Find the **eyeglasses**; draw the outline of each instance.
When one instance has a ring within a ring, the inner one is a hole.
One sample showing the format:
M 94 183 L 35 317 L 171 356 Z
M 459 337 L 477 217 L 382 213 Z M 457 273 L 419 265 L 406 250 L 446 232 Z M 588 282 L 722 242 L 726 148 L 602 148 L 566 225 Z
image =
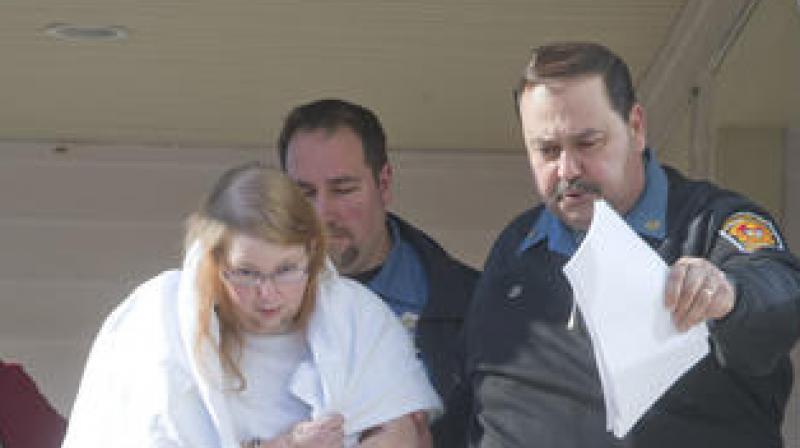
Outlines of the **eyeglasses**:
M 265 285 L 270 279 L 275 287 L 287 286 L 298 283 L 306 277 L 308 273 L 308 268 L 294 265 L 279 267 L 276 271 L 269 273 L 265 273 L 255 270 L 241 268 L 224 270 L 222 272 L 222 276 L 234 286 L 244 288 L 252 288 Z

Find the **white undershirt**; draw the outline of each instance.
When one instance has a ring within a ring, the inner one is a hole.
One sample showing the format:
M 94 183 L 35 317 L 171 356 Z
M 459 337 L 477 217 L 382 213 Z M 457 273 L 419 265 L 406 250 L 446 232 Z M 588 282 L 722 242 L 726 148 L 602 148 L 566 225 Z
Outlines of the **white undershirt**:
M 310 418 L 311 408 L 289 393 L 289 381 L 300 363 L 309 356 L 309 350 L 304 336 L 300 331 L 282 335 L 245 335 L 240 368 L 247 382 L 245 391 L 232 391 L 227 394 L 229 406 L 239 440 L 246 441 L 256 437 L 268 440 L 288 431 L 294 424 Z

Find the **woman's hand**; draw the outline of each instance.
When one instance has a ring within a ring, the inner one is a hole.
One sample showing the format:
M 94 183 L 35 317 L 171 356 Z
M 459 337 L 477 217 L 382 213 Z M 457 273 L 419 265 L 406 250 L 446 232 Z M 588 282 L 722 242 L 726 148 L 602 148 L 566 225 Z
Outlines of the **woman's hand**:
M 270 441 L 261 443 L 259 448 L 342 448 L 344 443 L 344 419 L 342 415 L 338 414 L 334 414 L 316 420 L 301 422 L 297 424 L 287 433 L 282 435 L 277 438 Z

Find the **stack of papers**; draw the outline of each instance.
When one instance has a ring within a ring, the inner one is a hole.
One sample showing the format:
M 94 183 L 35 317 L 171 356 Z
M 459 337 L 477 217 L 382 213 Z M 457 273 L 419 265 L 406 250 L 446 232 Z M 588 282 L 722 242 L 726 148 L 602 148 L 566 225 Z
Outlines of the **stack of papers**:
M 648 409 L 687 371 L 709 353 L 708 332 L 705 323 L 693 327 L 685 333 L 678 332 L 673 323 L 670 312 L 664 307 L 664 294 L 668 268 L 662 259 L 603 201 L 595 201 L 592 223 L 580 246 L 563 269 L 571 284 L 576 302 L 583 316 L 592 341 L 605 401 L 607 417 L 607 429 L 617 437 L 624 437 Z

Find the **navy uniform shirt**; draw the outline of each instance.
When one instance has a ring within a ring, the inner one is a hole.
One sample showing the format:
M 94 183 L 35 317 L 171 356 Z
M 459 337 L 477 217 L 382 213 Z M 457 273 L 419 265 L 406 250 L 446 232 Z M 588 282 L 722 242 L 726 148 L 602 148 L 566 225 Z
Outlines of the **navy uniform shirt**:
M 388 223 L 393 244 L 391 249 L 381 268 L 373 278 L 367 282 L 367 286 L 384 300 L 399 318 L 413 336 L 416 324 L 428 300 L 428 284 L 427 277 L 420 259 L 415 249 L 406 241 L 400 237 L 396 224 L 389 218 Z

